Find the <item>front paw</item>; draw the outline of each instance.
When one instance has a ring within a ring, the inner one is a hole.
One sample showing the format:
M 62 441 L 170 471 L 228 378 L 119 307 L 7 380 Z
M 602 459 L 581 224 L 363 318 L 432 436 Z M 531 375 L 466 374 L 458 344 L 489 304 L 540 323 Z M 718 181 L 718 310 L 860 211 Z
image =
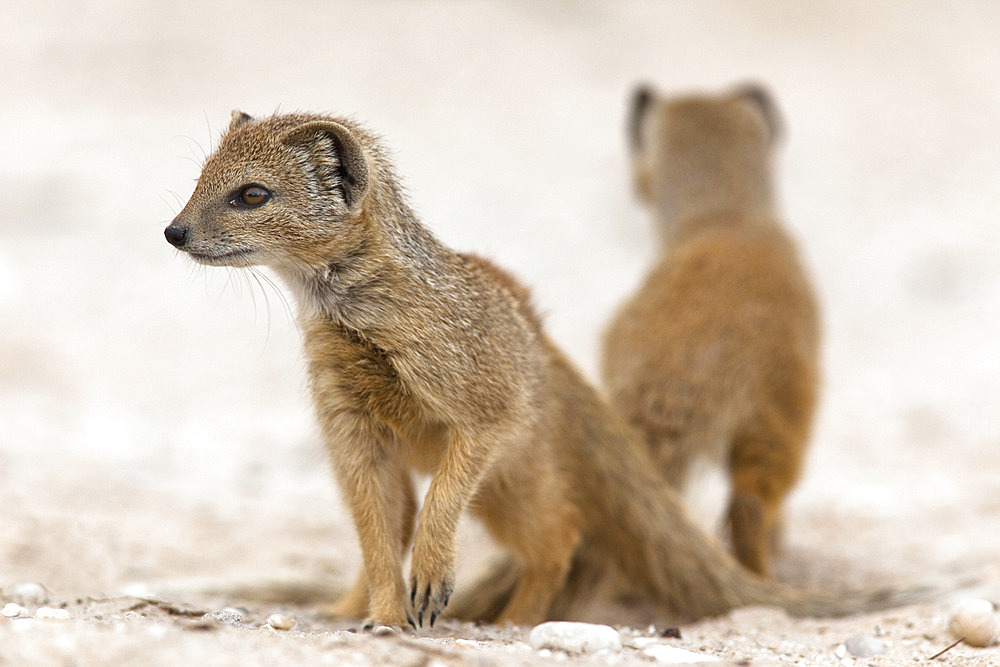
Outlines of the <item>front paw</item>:
M 419 567 L 426 564 L 417 559 L 415 554 L 410 578 L 411 586 L 411 599 L 412 608 L 416 614 L 418 624 L 422 627 L 425 614 L 429 613 L 429 623 L 432 628 L 435 621 L 447 605 L 454 587 L 454 569 L 448 564 L 437 567 Z

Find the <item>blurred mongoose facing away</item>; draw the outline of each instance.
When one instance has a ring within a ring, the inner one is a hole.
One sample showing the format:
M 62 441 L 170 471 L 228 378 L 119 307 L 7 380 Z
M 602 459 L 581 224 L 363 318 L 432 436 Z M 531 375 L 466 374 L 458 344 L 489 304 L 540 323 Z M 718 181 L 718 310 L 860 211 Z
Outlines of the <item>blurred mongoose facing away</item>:
M 772 155 L 779 128 L 776 107 L 766 90 L 748 85 L 727 94 L 712 96 L 660 97 L 648 87 L 640 87 L 633 96 L 629 130 L 635 183 L 639 198 L 652 209 L 663 250 L 636 293 L 623 304 L 605 332 L 601 373 L 613 404 L 642 433 L 668 481 L 682 490 L 693 457 L 705 456 L 727 468 L 731 486 L 727 520 L 734 552 L 740 562 L 761 575 L 769 575 L 771 550 L 780 521 L 782 502 L 799 477 L 817 397 L 820 324 L 814 295 L 793 243 L 778 221 L 772 186 Z
M 358 532 L 365 567 L 355 585 L 333 608 L 336 613 L 391 627 L 432 621 L 446 606 L 455 583 L 456 529 L 461 512 L 471 510 L 509 553 L 501 576 L 467 587 L 469 605 L 451 604 L 471 616 L 528 625 L 551 617 L 556 601 L 581 592 L 567 577 L 572 562 L 600 572 L 612 563 L 677 619 L 692 619 L 752 603 L 778 604 L 796 613 L 838 613 L 873 605 L 873 599 L 829 599 L 801 593 L 749 574 L 691 521 L 674 491 L 663 482 L 646 447 L 545 336 L 523 286 L 484 259 L 447 250 L 420 222 L 407 203 L 380 141 L 360 125 L 342 118 L 297 114 L 257 119 L 235 111 L 230 127 L 206 163 L 190 200 L 165 231 L 168 242 L 209 266 L 270 266 L 296 296 L 315 408 L 337 478 Z M 410 475 L 413 470 L 431 474 L 431 481 L 418 516 Z M 404 583 L 402 560 L 412 541 L 410 581 Z

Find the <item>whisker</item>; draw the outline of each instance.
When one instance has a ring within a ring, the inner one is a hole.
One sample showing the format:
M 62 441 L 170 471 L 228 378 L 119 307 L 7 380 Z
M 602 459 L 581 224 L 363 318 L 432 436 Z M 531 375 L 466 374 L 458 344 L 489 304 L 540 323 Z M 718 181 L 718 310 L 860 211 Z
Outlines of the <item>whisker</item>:
M 210 119 L 206 110 L 203 111 L 206 127 L 208 138 L 208 146 L 213 144 L 212 128 Z M 207 153 L 204 158 L 207 160 Z M 204 154 L 204 148 L 203 151 Z
M 195 163 L 200 168 L 208 158 L 208 154 L 202 143 L 195 138 L 189 135 L 177 135 L 176 138 L 185 139 L 188 143 L 188 155 L 183 157 Z M 201 160 L 198 159 L 198 155 L 199 151 L 201 155 Z M 198 151 L 194 151 L 196 147 Z
M 195 156 L 185 156 L 182 158 L 188 161 L 195 166 L 200 170 L 204 164 L 204 160 L 199 161 Z
M 171 211 L 174 217 L 178 211 L 179 199 L 175 193 L 168 190 L 167 193 L 173 195 L 178 201 L 177 203 L 172 203 L 165 197 L 163 193 L 160 193 L 159 198 Z
M 254 317 L 255 325 L 259 320 L 259 311 L 256 292 L 251 281 L 251 271 L 245 270 L 239 270 L 241 284 L 244 285 L 247 292 L 253 305 Z M 269 305 L 266 304 L 266 295 L 264 295 L 265 305 L 266 310 L 269 310 Z M 268 335 L 269 333 L 270 322 L 268 311 Z
M 295 322 L 295 316 L 290 304 L 285 293 L 277 283 L 269 276 L 265 273 L 255 269 L 258 279 L 263 281 L 278 297 L 288 320 L 293 323 Z
M 271 332 L 272 314 L 268 295 L 261 282 L 259 272 L 252 267 L 248 267 L 247 276 L 247 282 L 253 292 L 250 280 L 252 278 L 259 288 L 265 305 L 265 311 L 267 315 L 266 341 L 269 341 Z

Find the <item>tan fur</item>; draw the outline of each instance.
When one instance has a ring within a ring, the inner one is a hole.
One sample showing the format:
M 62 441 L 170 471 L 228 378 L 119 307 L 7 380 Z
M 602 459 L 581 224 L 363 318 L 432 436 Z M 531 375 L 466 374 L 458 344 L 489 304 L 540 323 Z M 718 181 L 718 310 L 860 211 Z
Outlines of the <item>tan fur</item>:
M 469 603 L 457 604 L 459 614 L 530 624 L 564 612 L 596 573 L 614 564 L 669 611 L 686 620 L 744 604 L 770 601 L 800 612 L 835 611 L 849 603 L 807 597 L 750 575 L 695 526 L 630 430 L 543 334 L 524 287 L 485 260 L 448 251 L 416 219 L 376 138 L 353 121 L 308 115 L 278 116 L 257 121 L 236 112 L 230 129 L 206 164 L 190 201 L 165 231 L 169 241 L 203 263 L 234 266 L 269 265 L 297 297 L 315 407 L 344 497 L 353 517 L 363 553 L 364 574 L 334 609 L 348 616 L 368 615 L 369 623 L 402 626 L 429 611 L 431 622 L 447 603 L 454 583 L 456 524 L 464 509 L 476 514 L 510 555 L 496 577 L 467 588 Z M 410 471 L 430 472 L 432 481 L 412 532 L 415 507 Z M 241 189 L 250 184 L 266 187 L 271 199 L 251 209 L 239 204 Z M 400 564 L 413 536 L 410 584 L 405 584 Z
M 799 477 L 818 391 L 819 321 L 815 299 L 793 243 L 778 223 L 771 185 L 771 163 L 777 125 L 775 106 L 761 87 L 746 87 L 724 95 L 663 98 L 643 87 L 634 96 L 631 128 L 635 179 L 640 198 L 652 209 L 663 245 L 660 256 L 636 293 L 623 304 L 604 335 L 602 373 L 611 401 L 644 436 L 669 482 L 682 489 L 692 458 L 703 455 L 728 468 L 731 488 L 727 519 L 736 556 L 745 566 L 762 575 L 770 575 L 770 552 L 779 525 L 782 502 Z

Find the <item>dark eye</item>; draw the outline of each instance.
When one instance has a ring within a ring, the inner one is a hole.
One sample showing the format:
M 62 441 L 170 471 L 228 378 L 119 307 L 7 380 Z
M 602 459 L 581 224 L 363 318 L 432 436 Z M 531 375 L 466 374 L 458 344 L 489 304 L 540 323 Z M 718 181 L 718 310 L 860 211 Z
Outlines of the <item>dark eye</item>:
M 271 193 L 265 188 L 258 185 L 249 185 L 242 188 L 234 199 L 230 203 L 236 206 L 246 208 L 255 208 L 260 206 L 267 202 L 271 197 Z

